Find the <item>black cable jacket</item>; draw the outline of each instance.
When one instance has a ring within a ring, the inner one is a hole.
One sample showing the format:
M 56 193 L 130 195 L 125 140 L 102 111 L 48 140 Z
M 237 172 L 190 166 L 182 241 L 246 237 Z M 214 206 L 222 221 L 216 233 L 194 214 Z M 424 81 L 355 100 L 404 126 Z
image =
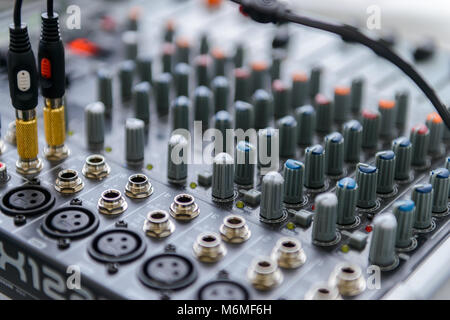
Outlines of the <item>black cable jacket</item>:
M 287 10 L 281 10 L 278 6 L 277 10 L 273 10 L 268 12 L 257 12 L 265 16 L 270 16 L 274 22 L 286 21 L 291 22 L 337 34 L 345 38 L 359 43 L 371 49 L 373 52 L 389 61 L 395 65 L 409 77 L 419 88 L 425 95 L 435 108 L 443 120 L 446 126 L 450 129 L 450 113 L 438 97 L 435 92 L 419 73 L 411 65 L 396 54 L 388 47 L 379 41 L 369 38 L 355 28 L 350 26 L 333 24 L 315 20 L 295 14 Z M 230 0 L 234 2 L 243 6 L 242 0 Z
M 47 0 L 47 11 L 48 17 L 53 17 L 54 11 L 53 0 Z
M 14 11 L 13 16 L 14 14 L 14 24 L 16 29 L 20 29 L 21 27 L 21 16 L 22 0 L 15 0 Z

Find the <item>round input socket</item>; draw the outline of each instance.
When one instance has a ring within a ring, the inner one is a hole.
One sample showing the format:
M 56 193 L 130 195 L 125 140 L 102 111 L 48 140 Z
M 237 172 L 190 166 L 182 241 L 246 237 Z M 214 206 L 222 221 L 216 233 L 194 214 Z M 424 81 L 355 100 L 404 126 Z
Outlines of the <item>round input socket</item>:
M 83 207 L 77 206 L 69 206 L 56 209 L 45 217 L 45 219 L 41 226 L 44 233 L 51 237 L 58 238 L 82 238 L 94 232 L 98 228 L 99 220 L 93 212 Z
M 114 229 L 105 231 L 97 235 L 92 241 L 88 249 L 90 255 L 96 260 L 107 263 L 126 263 L 135 260 L 143 254 L 146 248 L 145 242 L 141 236 L 135 232 L 125 229 Z
M 145 261 L 140 270 L 139 274 L 139 278 L 143 284 L 153 289 L 162 290 L 178 290 L 187 287 L 197 279 L 197 272 L 193 263 L 189 258 L 175 253 L 164 253 L 152 257 Z
M 249 300 L 249 292 L 244 286 L 237 282 L 229 280 L 223 279 L 212 281 L 207 283 L 200 288 L 198 292 L 198 299 L 201 300 Z
M 3 213 L 13 216 L 18 215 L 31 216 L 43 213 L 51 208 L 55 204 L 55 199 L 48 189 L 40 186 L 36 186 L 23 186 L 11 189 L 2 198 L 0 204 L 0 208 Z

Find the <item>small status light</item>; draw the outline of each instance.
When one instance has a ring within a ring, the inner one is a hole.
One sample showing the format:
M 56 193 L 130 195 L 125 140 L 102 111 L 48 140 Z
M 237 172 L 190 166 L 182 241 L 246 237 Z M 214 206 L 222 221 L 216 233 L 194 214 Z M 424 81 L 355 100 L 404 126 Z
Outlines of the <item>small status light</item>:
M 348 245 L 344 244 L 346 245 L 342 245 L 341 250 L 344 254 L 345 253 L 349 252 L 350 249 Z
M 316 210 L 315 209 L 315 205 L 313 204 L 311 208 L 312 211 Z
M 105 147 L 105 151 L 109 153 L 113 150 L 112 149 L 111 147 Z
M 146 169 L 150 171 L 151 170 L 153 169 L 153 165 L 149 163 L 149 164 L 146 165 Z
M 66 133 L 70 136 L 73 136 L 74 132 L 74 131 L 71 130 Z
M 240 209 L 244 208 L 244 206 L 245 206 L 243 201 L 237 201 L 236 203 L 236 207 Z
M 295 224 L 292 222 L 288 222 L 286 226 L 288 228 L 286 229 L 293 230 L 295 229 Z
M 197 187 L 197 183 L 193 182 L 190 183 L 190 188 L 193 189 L 195 189 Z
M 371 225 L 367 225 L 365 228 L 365 231 L 369 233 L 373 230 L 373 227 Z

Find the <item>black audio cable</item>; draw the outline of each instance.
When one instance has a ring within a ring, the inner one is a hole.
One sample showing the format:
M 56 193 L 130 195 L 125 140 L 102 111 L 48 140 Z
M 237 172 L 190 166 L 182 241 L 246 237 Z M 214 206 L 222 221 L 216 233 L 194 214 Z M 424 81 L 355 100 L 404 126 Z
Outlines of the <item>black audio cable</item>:
M 7 59 L 8 73 L 10 93 L 12 104 L 16 111 L 16 129 L 17 149 L 19 158 L 16 164 L 16 168 L 17 172 L 25 176 L 31 176 L 36 174 L 42 169 L 43 163 L 38 157 L 38 141 L 37 128 L 36 107 L 38 103 L 38 79 L 36 63 L 29 38 L 27 25 L 21 21 L 21 16 L 22 0 L 16 0 L 14 7 L 14 23 L 9 26 L 10 41 Z
M 47 11 L 41 14 L 41 34 L 39 43 L 38 62 L 41 91 L 44 99 L 44 128 L 47 145 L 43 152 L 48 160 L 57 161 L 65 159 L 70 152 L 65 144 L 65 105 L 64 101 L 65 91 L 65 55 L 64 46 L 60 35 L 59 18 L 58 14 L 53 9 L 53 0 L 47 0 Z
M 372 39 L 362 33 L 352 26 L 334 24 L 316 20 L 295 14 L 288 10 L 285 5 L 276 0 L 230 0 L 240 5 L 243 12 L 254 20 L 261 23 L 269 23 L 290 22 L 334 33 L 342 37 L 351 41 L 357 42 L 371 49 L 373 52 L 389 61 L 395 65 L 409 77 L 419 88 L 425 95 L 435 108 L 448 128 L 450 128 L 450 113 L 432 88 L 418 72 L 407 62 L 395 53 L 388 47 L 380 41 Z

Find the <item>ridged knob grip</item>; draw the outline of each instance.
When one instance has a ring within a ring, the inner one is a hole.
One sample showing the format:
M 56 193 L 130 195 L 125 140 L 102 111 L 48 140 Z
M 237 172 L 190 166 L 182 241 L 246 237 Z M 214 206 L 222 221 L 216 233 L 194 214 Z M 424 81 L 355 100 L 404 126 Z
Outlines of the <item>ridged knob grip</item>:
M 212 184 L 212 194 L 213 198 L 219 201 L 225 201 L 232 200 L 234 195 L 234 160 L 229 154 L 225 153 L 219 153 L 214 159 L 213 163 Z
M 357 204 L 358 207 L 366 209 L 371 208 L 375 206 L 377 197 L 376 195 L 377 183 L 377 179 L 378 171 L 376 167 L 363 163 L 359 163 L 356 168 L 356 180 L 359 186 L 359 192 Z
M 448 205 L 448 197 L 450 185 L 450 176 L 449 171 L 445 168 L 438 168 L 430 172 L 430 182 L 433 187 L 433 194 L 432 209 L 433 213 L 442 213 L 447 211 Z
M 395 203 L 393 207 L 393 212 L 397 220 L 396 245 L 396 246 L 400 248 L 404 248 L 411 245 L 415 211 L 415 203 L 411 200 L 400 200 Z
M 306 149 L 305 164 L 305 187 L 313 189 L 317 189 L 324 186 L 325 160 L 325 152 L 324 148 L 320 145 L 314 145 Z
M 284 202 L 290 204 L 300 204 L 303 200 L 304 166 L 302 162 L 292 159 L 288 159 L 284 165 Z
M 336 195 L 338 200 L 338 204 L 337 223 L 340 225 L 350 225 L 355 223 L 356 217 L 356 205 L 358 197 L 359 188 L 358 185 L 354 179 L 347 177 L 338 181 L 336 185 Z
M 408 138 L 404 137 L 400 137 L 395 139 L 392 144 L 392 148 L 395 154 L 395 172 L 394 176 L 396 180 L 406 180 L 410 178 L 411 161 L 412 153 L 412 145 Z
M 240 185 L 248 187 L 253 185 L 253 182 L 256 165 L 256 158 L 255 147 L 251 144 L 245 141 L 241 141 L 236 145 L 235 166 L 235 171 L 234 182 Z
M 415 220 L 414 224 L 414 228 L 419 229 L 425 229 L 430 227 L 432 222 L 432 212 L 433 190 L 431 184 L 425 183 L 427 184 L 420 184 L 413 186 L 411 198 L 414 202 L 416 206 Z
M 369 263 L 383 267 L 387 267 L 392 265 L 396 262 L 395 246 L 396 240 L 397 222 L 395 216 L 390 213 L 385 213 L 375 217 L 373 221 L 373 229 L 369 255 Z
M 295 115 L 298 126 L 297 135 L 297 143 L 302 146 L 308 146 L 312 144 L 315 130 L 316 126 L 316 113 L 315 109 L 310 105 L 299 107 L 295 109 Z
M 344 153 L 344 138 L 339 132 L 335 132 L 330 134 L 325 137 L 325 166 L 326 170 L 325 171 L 327 175 L 334 176 L 338 176 L 343 173 Z
M 331 193 L 325 193 L 317 196 L 315 200 L 315 213 L 314 217 L 312 233 L 312 237 L 313 241 L 319 242 L 323 243 L 330 242 L 336 239 L 337 235 L 336 230 L 337 214 L 338 200 L 335 194 Z
M 105 114 L 105 108 L 103 102 L 95 102 L 86 106 L 85 111 L 86 136 L 88 148 L 93 149 L 100 149 L 104 146 L 105 124 L 105 120 L 104 122 Z
M 260 216 L 263 220 L 272 221 L 281 219 L 283 216 L 283 204 L 282 206 L 283 199 L 284 179 L 278 172 L 272 171 L 265 175 L 262 181 L 262 190 L 260 208 Z
M 128 118 L 125 125 L 126 153 L 126 160 L 129 165 L 138 166 L 142 165 L 144 159 L 145 137 L 145 125 L 143 121 L 139 119 L 133 118 Z
M 394 188 L 394 180 L 395 164 L 396 160 L 394 152 L 390 150 L 382 151 L 376 153 L 376 166 L 378 170 L 377 187 L 377 192 L 383 194 L 387 194 L 393 192 Z
M 189 152 L 188 147 L 188 143 L 185 137 L 181 135 L 176 134 L 171 136 L 168 142 L 168 148 L 167 171 L 167 175 L 169 182 L 179 184 L 185 183 L 188 173 L 187 154 L 185 153 Z

